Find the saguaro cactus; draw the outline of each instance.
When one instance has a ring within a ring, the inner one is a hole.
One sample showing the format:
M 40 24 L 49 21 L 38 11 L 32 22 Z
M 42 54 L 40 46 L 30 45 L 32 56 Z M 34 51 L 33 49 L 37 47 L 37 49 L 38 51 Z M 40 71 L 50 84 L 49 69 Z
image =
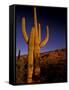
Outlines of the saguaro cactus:
M 39 76 L 40 74 L 40 48 L 46 45 L 48 41 L 49 37 L 49 35 L 48 24 L 46 27 L 46 35 L 45 39 L 41 42 L 41 27 L 40 22 L 37 26 L 37 18 L 36 11 L 36 7 L 34 7 L 34 26 L 33 24 L 32 29 L 30 33 L 30 37 L 28 38 L 26 31 L 26 24 L 25 17 L 22 17 L 22 30 L 23 36 L 25 40 L 28 45 L 28 74 L 27 83 L 32 83 L 32 77 L 34 73 L 34 76 Z

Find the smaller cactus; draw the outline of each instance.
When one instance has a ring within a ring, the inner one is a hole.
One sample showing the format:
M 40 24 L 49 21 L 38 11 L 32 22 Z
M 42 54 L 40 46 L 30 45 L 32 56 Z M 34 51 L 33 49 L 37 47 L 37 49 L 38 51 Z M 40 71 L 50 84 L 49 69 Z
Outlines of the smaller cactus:
M 18 59 L 20 59 L 20 51 L 19 49 L 18 55 Z

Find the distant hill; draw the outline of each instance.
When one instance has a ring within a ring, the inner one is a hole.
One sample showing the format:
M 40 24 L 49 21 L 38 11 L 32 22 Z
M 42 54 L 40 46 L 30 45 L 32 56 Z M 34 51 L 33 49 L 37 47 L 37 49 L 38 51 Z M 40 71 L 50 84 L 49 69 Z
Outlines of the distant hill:
M 66 49 L 58 49 L 56 50 L 42 53 L 40 53 L 40 61 L 44 63 L 45 63 L 47 60 L 49 64 L 57 63 L 60 62 L 61 59 L 64 60 L 66 59 Z M 24 58 L 26 62 L 27 60 L 27 55 L 21 55 L 20 58 L 20 60 L 24 60 Z M 17 56 L 16 59 L 17 61 Z
M 48 61 L 48 64 L 56 64 L 60 62 L 60 60 L 66 60 L 66 49 L 58 49 L 60 50 L 50 51 L 46 53 L 42 53 L 41 56 L 41 61 L 44 61 L 45 63 L 45 60 Z

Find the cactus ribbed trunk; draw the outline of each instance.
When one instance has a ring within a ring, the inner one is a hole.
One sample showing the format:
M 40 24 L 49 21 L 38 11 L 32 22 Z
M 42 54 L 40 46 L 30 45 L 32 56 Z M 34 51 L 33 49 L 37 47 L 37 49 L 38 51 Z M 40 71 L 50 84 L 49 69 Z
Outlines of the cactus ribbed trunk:
M 33 27 L 30 33 L 29 45 L 28 50 L 28 77 L 27 81 L 28 83 L 32 83 L 32 78 L 33 72 L 33 68 L 34 56 L 33 58 L 34 54 L 33 56 L 34 46 L 34 29 Z

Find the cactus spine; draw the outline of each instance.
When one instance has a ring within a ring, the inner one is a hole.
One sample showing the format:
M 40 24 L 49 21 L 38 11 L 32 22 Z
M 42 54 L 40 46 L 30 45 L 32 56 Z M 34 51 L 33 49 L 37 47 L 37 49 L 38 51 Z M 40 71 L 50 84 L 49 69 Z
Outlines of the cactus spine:
M 30 33 L 30 37 L 28 38 L 26 31 L 26 26 L 25 17 L 22 18 L 22 30 L 23 36 L 25 40 L 28 45 L 28 74 L 27 83 L 32 83 L 32 77 L 34 73 L 34 76 L 39 76 L 40 72 L 40 48 L 46 45 L 48 41 L 49 37 L 49 33 L 48 26 L 47 24 L 46 31 L 46 35 L 45 39 L 41 42 L 41 26 L 39 23 L 37 26 L 37 18 L 36 11 L 36 7 L 34 7 L 34 27 L 33 25 L 32 29 Z

